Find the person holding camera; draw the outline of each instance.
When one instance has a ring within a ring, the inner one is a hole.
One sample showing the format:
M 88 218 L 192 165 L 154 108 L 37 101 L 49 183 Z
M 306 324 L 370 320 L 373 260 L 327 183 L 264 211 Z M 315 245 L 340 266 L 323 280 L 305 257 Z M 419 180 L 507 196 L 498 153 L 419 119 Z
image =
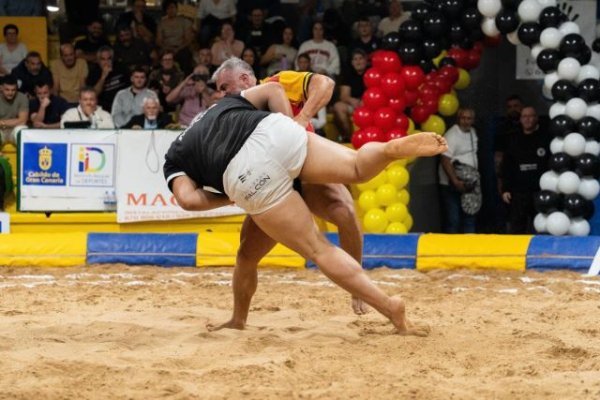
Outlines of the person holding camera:
M 457 123 L 450 128 L 444 135 L 448 144 L 448 150 L 441 155 L 438 173 L 439 177 L 441 200 L 444 218 L 443 231 L 447 233 L 475 233 L 475 217 L 481 204 L 481 196 L 480 192 L 477 153 L 477 136 L 473 126 L 475 115 L 474 110 L 470 108 L 461 108 L 457 114 Z
M 166 98 L 167 102 L 173 104 L 182 104 L 179 113 L 179 126 L 184 127 L 189 126 L 194 118 L 200 113 L 206 110 L 211 103 L 211 96 L 212 92 L 207 83 L 210 77 L 208 73 L 208 69 L 202 65 L 198 65 L 191 74 L 172 90 L 169 93 Z

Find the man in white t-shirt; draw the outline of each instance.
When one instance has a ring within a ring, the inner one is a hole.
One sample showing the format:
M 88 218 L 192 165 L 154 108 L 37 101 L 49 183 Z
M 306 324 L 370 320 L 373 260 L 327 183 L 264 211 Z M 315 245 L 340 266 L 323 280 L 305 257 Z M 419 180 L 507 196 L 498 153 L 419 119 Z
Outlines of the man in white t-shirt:
M 13 68 L 15 68 L 26 56 L 28 52 L 27 48 L 24 44 L 19 42 L 18 38 L 19 30 L 17 26 L 13 24 L 7 24 L 3 29 L 3 34 L 5 39 L 5 43 L 0 44 L 0 76 L 4 76 L 10 74 Z
M 457 114 L 457 124 L 453 125 L 444 135 L 448 144 L 448 150 L 442 154 L 438 171 L 442 204 L 444 217 L 444 233 L 475 233 L 475 215 L 467 215 L 461 206 L 461 195 L 475 189 L 475 182 L 459 179 L 457 169 L 466 165 L 478 170 L 477 153 L 477 136 L 473 125 L 475 116 L 473 108 L 461 108 Z
M 401 2 L 398 0 L 391 0 L 389 4 L 389 15 L 381 20 L 378 25 L 377 36 L 382 37 L 391 32 L 398 32 L 401 24 L 409 19 L 410 19 L 411 12 L 403 12 L 403 8 Z

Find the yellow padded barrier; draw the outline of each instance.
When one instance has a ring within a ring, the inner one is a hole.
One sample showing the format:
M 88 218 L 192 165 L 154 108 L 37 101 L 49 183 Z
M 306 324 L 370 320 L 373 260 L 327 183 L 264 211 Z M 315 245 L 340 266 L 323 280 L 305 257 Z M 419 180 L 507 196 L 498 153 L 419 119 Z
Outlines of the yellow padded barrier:
M 526 254 L 532 235 L 493 235 L 471 234 L 452 235 L 436 234 L 425 234 L 420 236 L 417 249 L 417 270 L 468 268 L 476 269 L 513 270 L 524 271 L 526 266 Z
M 210 233 L 199 233 L 198 238 L 196 254 L 196 265 L 200 267 L 217 266 L 234 266 L 237 252 L 239 245 L 239 233 L 221 232 L 214 232 Z M 259 266 L 266 267 L 304 268 L 305 264 L 305 260 L 295 252 L 279 244 L 260 262 Z
M 0 266 L 25 267 L 63 267 L 83 265 L 86 263 L 87 233 L 82 232 L 78 233 L 31 234 L 10 234 L 0 235 Z

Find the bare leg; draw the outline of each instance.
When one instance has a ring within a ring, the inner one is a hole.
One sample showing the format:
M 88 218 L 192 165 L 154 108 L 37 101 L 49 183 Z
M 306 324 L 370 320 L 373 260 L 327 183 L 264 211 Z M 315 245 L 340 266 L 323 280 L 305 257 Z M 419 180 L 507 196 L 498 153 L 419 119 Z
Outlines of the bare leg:
M 302 196 L 312 213 L 337 226 L 340 240 L 340 247 L 356 260 L 362 266 L 363 239 L 361 227 L 356 214 L 351 194 L 345 186 L 341 184 L 327 184 L 317 185 L 304 183 L 302 186 Z M 361 299 L 352 296 L 352 306 L 353 310 L 358 316 L 368 312 L 368 307 Z
M 227 328 L 236 329 L 244 329 L 246 324 L 252 297 L 256 291 L 257 285 L 257 267 L 260 260 L 275 246 L 276 242 L 264 233 L 248 215 L 243 223 L 240 235 L 240 246 L 238 250 L 232 281 L 234 301 L 233 315 L 229 321 L 218 325 L 208 324 L 207 328 L 211 331 Z
M 355 296 L 362 299 L 382 314 L 389 318 L 400 334 L 424 336 L 429 332 L 428 327 L 420 327 L 412 325 L 406 320 L 404 303 L 400 298 L 387 296 L 383 291 L 373 284 L 364 272 L 356 260 L 341 249 L 328 242 L 315 226 L 310 211 L 300 196 L 297 192 L 291 192 L 281 203 L 261 214 L 251 216 L 261 229 L 275 240 L 294 250 L 304 257 L 313 260 L 320 268 L 322 272 L 334 282 Z

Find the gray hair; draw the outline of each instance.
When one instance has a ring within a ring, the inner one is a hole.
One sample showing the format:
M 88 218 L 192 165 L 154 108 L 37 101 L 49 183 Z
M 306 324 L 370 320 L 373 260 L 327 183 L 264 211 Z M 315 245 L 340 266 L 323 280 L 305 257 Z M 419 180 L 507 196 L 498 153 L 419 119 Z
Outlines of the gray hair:
M 213 74 L 211 80 L 212 82 L 216 82 L 218 77 L 220 76 L 223 71 L 230 71 L 241 70 L 247 73 L 252 76 L 255 76 L 254 71 L 250 65 L 246 62 L 239 58 L 235 57 L 230 57 L 221 64 Z
M 112 59 L 114 56 L 114 51 L 110 46 L 104 45 L 97 50 L 97 55 L 98 59 L 100 58 L 101 54 L 105 52 L 109 52 Z
M 142 103 L 144 108 L 148 103 L 153 102 L 157 103 L 156 104 L 160 105 L 160 103 L 158 99 L 154 97 L 150 96 L 148 96 L 144 98 Z

